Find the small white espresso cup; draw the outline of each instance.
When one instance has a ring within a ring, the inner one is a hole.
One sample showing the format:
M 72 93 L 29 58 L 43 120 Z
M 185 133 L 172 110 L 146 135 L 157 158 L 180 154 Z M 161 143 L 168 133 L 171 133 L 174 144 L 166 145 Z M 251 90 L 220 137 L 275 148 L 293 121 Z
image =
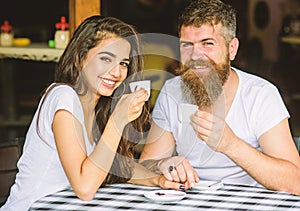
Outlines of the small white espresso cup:
M 144 88 L 148 93 L 148 99 L 147 97 L 146 101 L 149 99 L 150 95 L 151 85 L 151 81 L 149 80 L 141 80 L 143 81 L 139 81 L 131 82 L 129 85 L 131 92 L 133 92 L 139 89 L 140 88 Z
M 180 122 L 185 123 L 189 123 L 190 121 L 191 115 L 192 115 L 198 110 L 198 106 L 196 105 L 191 104 L 187 103 L 182 103 L 178 105 L 178 118 Z

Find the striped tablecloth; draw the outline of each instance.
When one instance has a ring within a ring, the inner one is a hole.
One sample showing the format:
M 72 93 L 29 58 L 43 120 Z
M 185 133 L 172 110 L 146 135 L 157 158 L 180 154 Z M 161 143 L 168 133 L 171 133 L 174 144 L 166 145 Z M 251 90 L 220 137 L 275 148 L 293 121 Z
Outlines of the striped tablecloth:
M 72 189 L 69 189 L 49 195 L 39 200 L 33 204 L 30 210 L 89 210 L 137 210 L 141 211 L 146 210 L 228 210 L 255 210 L 259 211 L 266 210 L 280 210 L 284 211 L 289 210 L 300 210 L 300 196 L 296 196 L 282 192 L 268 190 L 261 188 L 249 186 L 225 184 L 221 189 L 211 191 L 189 190 L 188 189 L 186 197 L 179 201 L 175 202 L 158 202 L 148 199 L 143 195 L 148 191 L 160 189 L 157 187 L 150 187 L 127 184 L 114 184 L 99 189 L 92 201 L 83 201 L 76 197 Z

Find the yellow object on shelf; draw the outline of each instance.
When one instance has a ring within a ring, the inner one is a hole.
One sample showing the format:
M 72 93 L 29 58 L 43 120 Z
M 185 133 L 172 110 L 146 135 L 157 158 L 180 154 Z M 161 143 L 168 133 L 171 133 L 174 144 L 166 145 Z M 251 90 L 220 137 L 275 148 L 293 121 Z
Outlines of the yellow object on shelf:
M 30 45 L 31 42 L 29 38 L 15 38 L 13 41 L 13 45 L 16 46 L 26 46 Z

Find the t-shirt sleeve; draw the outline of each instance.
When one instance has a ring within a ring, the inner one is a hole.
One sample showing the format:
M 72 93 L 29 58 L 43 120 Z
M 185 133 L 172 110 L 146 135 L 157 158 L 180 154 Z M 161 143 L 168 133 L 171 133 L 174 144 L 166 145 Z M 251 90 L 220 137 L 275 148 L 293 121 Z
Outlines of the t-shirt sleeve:
M 271 84 L 268 84 L 263 87 L 262 87 L 257 96 L 256 102 L 254 105 L 253 110 L 256 115 L 254 115 L 255 117 L 254 123 L 255 133 L 258 138 L 267 131 L 278 124 L 284 119 L 290 117 L 289 113 L 278 90 L 275 86 Z
M 77 119 L 81 120 L 82 118 L 80 110 L 81 107 L 80 102 L 76 93 L 72 88 L 65 86 L 60 86 L 62 87 L 58 87 L 47 97 L 49 97 L 48 102 L 44 103 L 49 106 L 50 110 L 49 112 L 50 116 L 50 117 L 53 121 L 54 114 L 59 110 L 65 110 L 69 112 L 74 115 Z
M 41 108 L 39 120 L 39 127 L 41 134 L 45 136 L 45 137 L 52 136 L 53 136 L 52 132 L 52 126 L 53 120 L 55 113 L 59 110 L 65 110 L 69 112 L 82 123 L 83 122 L 83 114 L 81 109 L 81 105 L 78 97 L 76 93 L 71 87 L 65 86 L 59 86 L 52 89 L 48 94 L 45 99 Z

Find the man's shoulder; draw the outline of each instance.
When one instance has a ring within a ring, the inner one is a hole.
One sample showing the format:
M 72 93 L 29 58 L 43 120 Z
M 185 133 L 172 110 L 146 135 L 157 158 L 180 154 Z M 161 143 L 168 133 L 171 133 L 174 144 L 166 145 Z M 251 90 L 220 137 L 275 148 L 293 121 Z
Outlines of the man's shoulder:
M 174 76 L 174 77 L 165 81 L 165 86 L 175 86 L 180 85 L 181 81 L 181 76 Z
M 278 92 L 278 90 L 276 86 L 267 80 L 261 77 L 254 74 L 239 70 L 236 70 L 237 73 L 239 77 L 239 85 L 238 92 L 240 96 L 244 96 L 244 99 L 251 101 L 259 96 L 263 97 L 270 94 L 274 94 Z
M 273 86 L 273 84 L 269 81 L 266 79 L 262 77 L 246 71 L 235 68 L 234 69 L 238 75 L 241 86 L 246 87 L 261 87 L 259 88 L 266 86 Z

